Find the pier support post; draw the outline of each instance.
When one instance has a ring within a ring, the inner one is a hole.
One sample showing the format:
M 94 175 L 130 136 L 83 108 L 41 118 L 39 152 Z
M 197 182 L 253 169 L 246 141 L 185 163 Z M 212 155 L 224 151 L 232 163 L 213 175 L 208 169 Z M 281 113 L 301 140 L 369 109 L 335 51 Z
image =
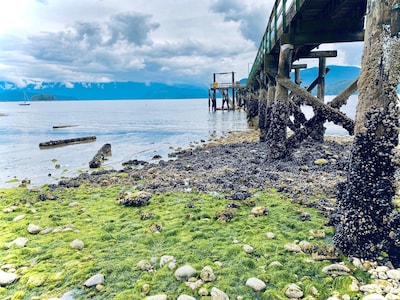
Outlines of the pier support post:
M 268 138 L 271 157 L 276 159 L 285 157 L 287 153 L 286 149 L 287 131 L 287 126 L 289 118 L 289 108 L 288 89 L 279 83 L 276 88 L 274 101 L 272 107 L 271 119 L 267 137 Z M 278 70 L 278 77 L 289 78 L 292 62 L 293 45 L 289 44 L 282 44 L 280 50 Z
M 270 117 L 267 112 L 268 108 L 268 99 L 267 94 L 268 96 L 268 91 L 264 89 L 261 89 L 259 95 L 259 109 L 258 114 L 259 118 L 258 127 L 260 131 L 260 142 L 265 142 L 268 129 L 267 125 L 267 121 Z
M 323 103 L 324 101 L 325 91 L 325 87 L 326 65 L 326 57 L 319 57 L 318 81 L 317 92 L 317 96 Z M 310 135 L 315 141 L 320 142 L 322 143 L 324 139 L 324 136 L 326 128 L 324 127 L 324 123 L 325 119 L 323 121 L 316 123 L 314 128 Z M 315 114 L 315 115 L 319 115 L 322 113 L 316 109 Z M 318 116 L 321 120 L 325 118 Z
M 334 236 L 334 245 L 345 254 L 361 258 L 373 259 L 386 252 L 395 266 L 400 267 L 400 212 L 395 212 L 392 200 L 396 192 L 394 176 L 393 150 L 398 144 L 399 126 L 397 100 L 397 88 L 400 77 L 400 39 L 398 34 L 393 35 L 393 29 L 399 26 L 391 21 L 392 8 L 396 5 L 397 0 L 386 1 L 368 0 L 364 48 L 360 78 L 358 83 L 359 99 L 356 112 L 355 135 L 347 179 L 339 188 L 337 203 L 337 212 L 340 217 L 335 224 L 336 232 Z

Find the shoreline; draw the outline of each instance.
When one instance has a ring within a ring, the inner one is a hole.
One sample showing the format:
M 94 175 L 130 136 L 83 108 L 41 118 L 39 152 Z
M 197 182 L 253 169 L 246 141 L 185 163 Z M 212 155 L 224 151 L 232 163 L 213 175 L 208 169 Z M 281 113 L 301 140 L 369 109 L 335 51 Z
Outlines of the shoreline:
M 255 190 L 267 190 L 272 188 L 285 193 L 290 197 L 304 201 L 308 198 L 324 194 L 329 200 L 335 197 L 335 185 L 346 178 L 347 167 L 353 136 L 326 136 L 324 143 L 320 144 L 310 141 L 303 142 L 299 148 L 294 149 L 292 154 L 288 158 L 281 160 L 270 159 L 265 143 L 260 143 L 258 129 L 244 132 L 232 132 L 224 136 L 199 144 L 191 143 L 193 147 L 173 152 L 168 156 L 173 159 L 166 160 L 160 159 L 150 162 L 139 161 L 120 170 L 108 169 L 92 171 L 91 173 L 83 173 L 76 177 L 60 180 L 58 184 L 51 184 L 50 188 L 69 187 L 76 187 L 82 184 L 97 186 L 109 186 L 114 185 L 135 186 L 140 190 L 152 193 L 197 191 L 202 192 L 215 192 L 234 195 L 238 193 L 251 193 Z

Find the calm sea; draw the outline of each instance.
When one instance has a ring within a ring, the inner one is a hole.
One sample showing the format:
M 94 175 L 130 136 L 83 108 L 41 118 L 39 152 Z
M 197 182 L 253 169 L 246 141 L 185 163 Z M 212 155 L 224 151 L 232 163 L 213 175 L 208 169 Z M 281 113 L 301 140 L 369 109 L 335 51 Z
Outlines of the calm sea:
M 112 154 L 103 165 L 109 168 L 122 169 L 122 162 L 134 159 L 150 161 L 155 155 L 160 155 L 166 161 L 169 154 L 179 147 L 186 148 L 193 142 L 198 142 L 227 134 L 232 131 L 248 131 L 245 111 L 225 111 L 209 112 L 207 99 L 188 99 L 186 100 L 136 100 L 32 102 L 30 106 L 21 106 L 14 102 L 0 102 L 0 153 L 0 187 L 11 187 L 20 184 L 13 179 L 30 179 L 33 187 L 47 183 L 56 183 L 63 177 L 70 177 L 89 170 L 88 163 L 104 143 L 112 144 Z M 39 149 L 39 143 L 48 141 L 81 137 L 93 135 L 97 137 L 96 142 L 79 144 L 43 150 Z M 327 134 L 347 134 L 342 128 L 328 124 Z M 354 117 L 355 96 L 347 110 Z M 54 130 L 52 126 L 62 126 L 73 125 L 75 126 Z

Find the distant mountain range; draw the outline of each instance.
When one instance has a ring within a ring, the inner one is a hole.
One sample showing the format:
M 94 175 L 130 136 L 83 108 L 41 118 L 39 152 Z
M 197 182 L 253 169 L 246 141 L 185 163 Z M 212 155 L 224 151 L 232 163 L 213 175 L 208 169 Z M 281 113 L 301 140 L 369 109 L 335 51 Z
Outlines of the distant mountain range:
M 22 88 L 20 88 L 13 83 L 0 81 L 0 101 L 9 101 L 24 100 L 24 93 L 32 100 L 48 100 L 52 98 L 59 100 L 105 100 L 128 99 L 177 99 L 204 98 L 208 98 L 208 86 L 194 85 L 171 85 L 160 83 L 121 82 L 99 83 L 80 83 L 78 82 L 66 84 L 62 83 L 54 83 L 46 82 L 38 86 L 34 84 L 30 84 Z
M 346 88 L 350 84 L 359 76 L 360 72 L 360 68 L 351 66 L 328 66 L 329 71 L 326 75 L 325 80 L 326 83 L 325 92 L 326 95 L 336 95 Z M 312 67 L 314 68 L 302 69 L 300 72 L 300 77 L 302 81 L 301 86 L 306 87 L 310 85 L 318 76 L 318 67 Z M 291 76 L 294 81 L 294 75 L 292 72 Z M 312 91 L 315 95 L 316 89 Z
M 28 96 L 32 101 L 39 100 L 104 100 L 127 99 L 175 99 L 208 98 L 208 85 L 194 85 L 154 83 L 124 82 L 96 83 L 84 83 L 78 82 L 65 84 L 47 82 L 39 85 L 31 84 L 21 88 L 12 83 L 0 81 L 0 101 L 20 101 L 24 99 L 24 94 Z M 354 80 L 359 76 L 360 68 L 349 66 L 327 66 L 330 70 L 326 76 L 326 87 L 325 91 L 326 95 L 336 95 L 350 84 Z M 302 80 L 302 86 L 309 86 L 318 74 L 318 68 L 314 67 L 300 71 L 300 77 Z M 241 79 L 242 84 L 246 82 L 246 79 Z M 290 75 L 294 78 L 294 74 Z

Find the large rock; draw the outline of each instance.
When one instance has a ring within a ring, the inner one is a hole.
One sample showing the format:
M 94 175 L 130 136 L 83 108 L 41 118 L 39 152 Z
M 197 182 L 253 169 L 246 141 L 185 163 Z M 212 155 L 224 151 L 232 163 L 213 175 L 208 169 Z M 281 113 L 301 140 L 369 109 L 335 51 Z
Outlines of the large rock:
M 175 272 L 175 276 L 177 280 L 186 280 L 191 277 L 194 277 L 197 273 L 197 272 L 192 266 L 188 265 L 184 265 L 176 270 Z
M 205 266 L 200 273 L 200 278 L 205 282 L 211 282 L 216 280 L 216 277 L 211 267 L 209 266 Z
M 24 237 L 19 237 L 14 240 L 8 243 L 6 243 L 6 247 L 9 248 L 13 246 L 24 247 L 28 241 L 28 239 Z
M 211 300 L 229 300 L 229 297 L 222 291 L 215 287 L 213 287 L 211 291 Z
M 163 255 L 160 259 L 160 267 L 162 267 L 167 264 L 169 265 L 167 266 L 171 269 L 175 268 L 176 262 L 176 258 L 175 260 L 174 256 L 168 255 Z
M 80 240 L 77 239 L 73 240 L 70 244 L 70 246 L 72 249 L 81 250 L 84 248 L 84 243 Z
M 176 299 L 179 300 L 195 300 L 197 299 L 193 297 L 188 295 L 181 295 Z
M 160 295 L 155 295 L 146 297 L 145 300 L 167 300 L 167 295 L 165 294 L 158 294 Z
M 41 230 L 42 229 L 38 226 L 34 224 L 29 224 L 27 230 L 30 234 L 38 234 Z
M 127 192 L 119 196 L 120 197 L 116 200 L 120 203 L 126 206 L 131 206 L 136 207 L 147 206 L 152 196 L 150 193 L 142 191 L 138 191 L 136 192 Z
M 252 208 L 250 214 L 254 216 L 254 217 L 258 217 L 263 216 L 268 214 L 268 209 L 266 207 L 262 206 L 257 206 Z
M 293 298 L 295 299 L 302 298 L 304 293 L 303 292 L 301 288 L 295 284 L 290 284 L 287 289 L 285 293 L 285 295 L 289 298 Z
M 0 271 L 0 286 L 4 286 L 8 285 L 12 283 L 17 279 L 17 275 L 13 273 L 8 273 L 1 270 Z
M 253 277 L 251 278 L 249 278 L 246 282 L 246 286 L 250 287 L 251 288 L 255 291 L 263 291 L 261 290 L 265 289 L 266 285 L 263 281 L 257 278 Z
M 343 264 L 337 263 L 336 264 L 332 264 L 323 268 L 322 271 L 322 272 L 327 274 L 330 275 L 348 275 L 351 271 L 348 267 Z
M 86 281 L 84 285 L 87 287 L 92 287 L 97 285 L 105 283 L 104 282 L 104 275 L 100 274 L 96 274 L 87 280 Z

